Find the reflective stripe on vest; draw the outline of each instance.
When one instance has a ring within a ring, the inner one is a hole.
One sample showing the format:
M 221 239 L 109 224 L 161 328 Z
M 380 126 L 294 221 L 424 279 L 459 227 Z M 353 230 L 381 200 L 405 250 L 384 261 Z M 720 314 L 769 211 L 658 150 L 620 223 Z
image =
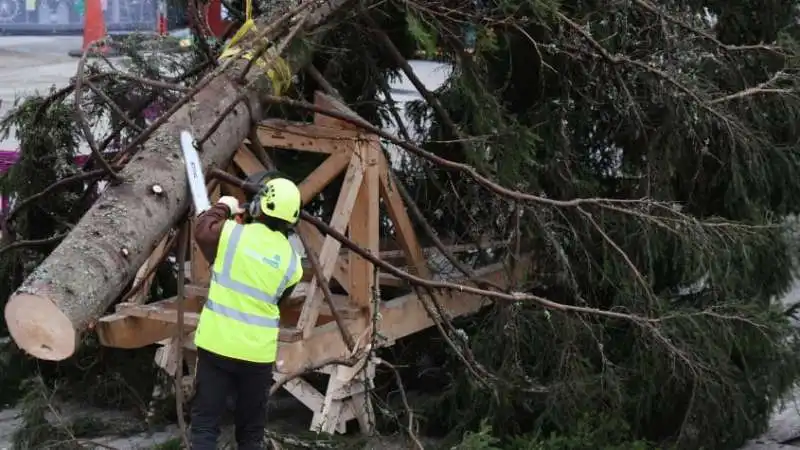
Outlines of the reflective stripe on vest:
M 221 272 L 214 271 L 212 275 L 212 282 L 238 293 L 275 306 L 289 282 L 293 277 L 297 268 L 297 256 L 291 249 L 289 266 L 274 294 L 266 292 L 232 279 L 231 270 L 241 235 L 244 229 L 243 225 L 235 224 L 231 233 L 223 260 Z M 271 319 L 239 311 L 223 305 L 208 297 L 206 307 L 219 314 L 238 321 L 252 325 L 274 328 L 278 327 L 278 319 Z
M 268 318 L 239 311 L 213 301 L 212 299 L 208 298 L 204 307 L 216 313 L 234 320 L 252 325 L 264 327 L 275 328 L 279 327 L 279 319 Z

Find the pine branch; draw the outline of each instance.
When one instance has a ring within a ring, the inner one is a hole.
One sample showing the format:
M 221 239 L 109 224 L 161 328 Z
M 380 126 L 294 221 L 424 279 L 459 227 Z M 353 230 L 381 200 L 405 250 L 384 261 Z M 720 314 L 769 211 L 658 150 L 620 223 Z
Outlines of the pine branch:
M 19 240 L 0 248 L 0 256 L 12 250 L 24 248 L 31 247 L 43 246 L 56 243 L 65 237 L 69 233 L 61 233 L 47 238 L 31 240 Z

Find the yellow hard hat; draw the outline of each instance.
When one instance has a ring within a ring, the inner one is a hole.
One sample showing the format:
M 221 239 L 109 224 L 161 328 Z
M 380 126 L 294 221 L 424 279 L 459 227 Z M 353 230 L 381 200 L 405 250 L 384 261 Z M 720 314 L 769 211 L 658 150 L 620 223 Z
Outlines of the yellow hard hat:
M 298 221 L 301 204 L 301 195 L 299 189 L 296 184 L 285 178 L 274 178 L 265 183 L 258 196 L 253 203 L 258 205 L 262 213 L 266 216 L 278 219 L 294 224 Z

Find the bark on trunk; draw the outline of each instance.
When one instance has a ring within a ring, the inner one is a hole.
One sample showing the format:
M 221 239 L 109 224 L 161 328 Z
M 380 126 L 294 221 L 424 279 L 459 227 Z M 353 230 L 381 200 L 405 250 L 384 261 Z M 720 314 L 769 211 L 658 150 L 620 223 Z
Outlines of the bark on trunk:
M 159 128 L 122 172 L 125 182 L 108 188 L 72 231 L 44 262 L 33 272 L 10 298 L 5 308 L 5 317 L 11 336 L 20 348 L 39 359 L 58 361 L 70 357 L 79 345 L 81 332 L 116 300 L 162 237 L 186 213 L 191 201 L 186 174 L 179 144 L 181 131 L 189 129 L 197 139 L 206 133 L 221 112 L 241 94 L 241 86 L 233 81 L 246 62 L 233 65 L 230 70 L 218 76 Z M 250 113 L 244 103 L 240 103 L 202 147 L 200 156 L 205 167 L 224 167 L 240 144 L 247 136 L 254 120 L 260 120 L 262 112 L 256 89 L 249 93 Z M 339 0 L 325 3 L 313 11 L 307 26 L 319 24 L 347 0 Z M 288 55 L 293 70 L 299 69 L 307 55 Z M 153 185 L 158 185 L 164 190 L 161 195 L 154 194 Z M 256 77 L 264 73 L 256 68 L 251 71 Z M 265 83 L 258 83 L 261 90 Z

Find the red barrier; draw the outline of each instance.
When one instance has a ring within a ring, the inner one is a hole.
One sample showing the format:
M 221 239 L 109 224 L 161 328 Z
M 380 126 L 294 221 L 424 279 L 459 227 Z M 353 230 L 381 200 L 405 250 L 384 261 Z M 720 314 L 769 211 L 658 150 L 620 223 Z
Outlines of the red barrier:
M 222 36 L 227 26 L 227 21 L 223 21 L 221 15 L 221 0 L 211 0 L 206 8 L 206 18 L 207 24 L 213 35 L 218 38 Z

